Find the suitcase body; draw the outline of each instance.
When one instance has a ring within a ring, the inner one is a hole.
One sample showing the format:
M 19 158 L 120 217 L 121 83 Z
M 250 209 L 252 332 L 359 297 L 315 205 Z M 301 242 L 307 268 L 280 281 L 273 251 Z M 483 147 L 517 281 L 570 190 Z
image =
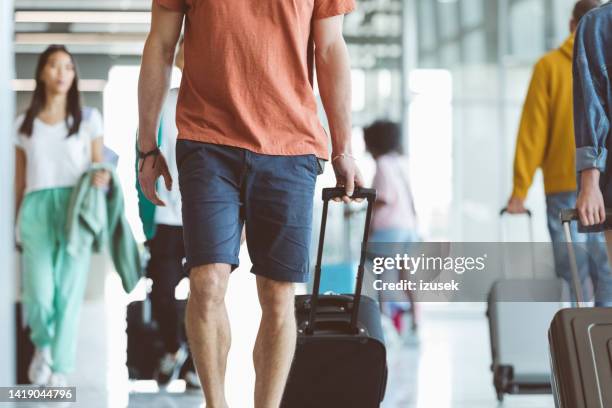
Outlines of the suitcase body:
M 384 396 L 387 375 L 386 354 L 382 331 L 379 306 L 375 301 L 365 296 L 361 297 L 358 320 L 359 334 L 346 333 L 343 329 L 349 326 L 353 295 L 327 295 L 319 297 L 319 310 L 317 314 L 317 323 L 321 329 L 308 336 L 304 331 L 310 312 L 310 295 L 296 296 L 296 313 L 298 328 L 297 346 L 291 374 L 289 378 L 282 406 L 287 408 L 314 407 L 353 407 L 357 408 L 378 407 Z
M 612 308 L 582 308 L 582 288 L 578 273 L 575 254 L 571 239 L 569 223 L 577 219 L 577 213 L 573 210 L 564 210 L 561 214 L 565 232 L 574 288 L 579 307 L 559 311 L 555 316 L 549 328 L 550 361 L 553 374 L 553 391 L 557 408 L 612 408 Z M 612 217 L 610 210 L 606 210 L 608 220 Z
M 154 379 L 159 362 L 165 353 L 164 343 L 157 322 L 152 314 L 150 301 L 148 298 L 143 301 L 133 301 L 127 307 L 127 360 L 126 364 L 128 369 L 129 378 L 143 380 L 150 379 Z M 179 314 L 184 316 L 184 310 L 186 306 L 186 301 L 182 301 L 178 303 L 180 308 Z
M 158 364 L 164 353 L 164 345 L 157 324 L 151 317 L 151 309 L 149 300 L 143 301 L 133 301 L 127 307 L 127 327 L 126 331 L 127 335 L 127 364 L 129 378 L 142 380 L 149 379 L 154 379 Z
M 556 402 L 558 408 L 605 408 L 612 407 L 612 308 L 576 308 L 560 310 L 555 316 L 550 326 L 549 337 L 552 369 L 554 373 L 553 379 L 554 383 Z
M 528 290 L 542 295 L 542 299 L 562 298 L 563 290 L 563 282 L 559 279 L 546 279 L 528 280 L 511 279 L 496 281 L 489 295 L 487 314 L 490 332 L 493 379 L 498 399 L 503 400 L 504 394 L 538 394 L 551 392 L 550 367 L 546 335 L 551 319 L 562 307 L 562 302 L 500 302 L 496 299 L 509 299 L 513 293 L 524 293 Z
M 546 340 L 546 334 L 551 320 L 557 311 L 563 307 L 564 284 L 561 278 L 535 279 L 535 255 L 531 252 L 534 279 L 501 279 L 494 283 L 487 299 L 487 316 L 489 324 L 492 363 L 493 381 L 498 400 L 502 401 L 505 394 L 544 394 L 552 392 L 550 378 L 551 373 Z M 531 293 L 535 299 L 559 299 L 559 302 L 517 302 L 499 301 L 511 299 L 515 293 Z M 533 231 L 530 212 L 527 212 L 531 242 L 533 242 Z M 506 213 L 505 209 L 500 212 L 501 217 Z
M 375 192 L 371 190 L 357 189 L 354 196 L 362 196 L 368 199 L 368 212 L 354 294 L 319 295 L 322 250 L 324 238 L 328 199 L 343 193 L 343 189 L 324 189 L 324 206 L 313 294 L 297 296 L 295 303 L 298 332 L 296 352 L 281 405 L 284 408 L 335 408 L 339 407 L 366 408 L 379 407 L 385 392 L 387 376 L 386 349 L 384 343 L 379 304 L 372 299 L 361 295 L 363 281 L 366 243 Z

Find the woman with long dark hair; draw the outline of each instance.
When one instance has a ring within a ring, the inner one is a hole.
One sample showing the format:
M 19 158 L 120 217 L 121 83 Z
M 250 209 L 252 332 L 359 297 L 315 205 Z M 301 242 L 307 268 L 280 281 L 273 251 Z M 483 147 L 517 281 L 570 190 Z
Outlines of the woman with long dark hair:
M 103 160 L 102 118 L 98 110 L 81 106 L 76 63 L 73 57 L 64 46 L 51 45 L 40 55 L 36 70 L 36 86 L 28 110 L 17 118 L 15 131 L 16 143 L 16 208 L 19 212 L 17 230 L 23 253 L 22 299 L 31 333 L 31 339 L 36 348 L 28 373 L 32 384 L 59 386 L 66 385 L 66 375 L 74 368 L 80 306 L 82 302 L 90 264 L 91 248 L 85 248 L 75 257 L 67 253 L 65 228 L 71 193 L 79 178 L 92 164 Z M 93 185 L 102 188 L 108 185 L 110 174 L 101 170 L 93 178 Z

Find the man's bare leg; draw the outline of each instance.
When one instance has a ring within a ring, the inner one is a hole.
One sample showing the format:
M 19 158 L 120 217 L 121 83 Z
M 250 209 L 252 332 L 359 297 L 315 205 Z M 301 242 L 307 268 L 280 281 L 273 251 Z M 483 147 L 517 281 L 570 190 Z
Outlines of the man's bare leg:
M 262 310 L 262 317 L 253 353 L 256 377 L 255 388 L 255 408 L 278 408 L 280 404 L 292 361 L 296 343 L 296 325 L 294 307 L 294 284 L 287 282 L 279 282 L 257 275 L 257 284 L 259 300 Z
M 190 273 L 190 294 L 187 305 L 186 314 L 186 329 L 190 347 L 205 396 L 207 408 L 228 408 L 225 397 L 224 386 L 227 358 L 231 341 L 230 328 L 224 299 L 231 270 L 230 266 L 226 264 L 211 264 L 193 268 Z

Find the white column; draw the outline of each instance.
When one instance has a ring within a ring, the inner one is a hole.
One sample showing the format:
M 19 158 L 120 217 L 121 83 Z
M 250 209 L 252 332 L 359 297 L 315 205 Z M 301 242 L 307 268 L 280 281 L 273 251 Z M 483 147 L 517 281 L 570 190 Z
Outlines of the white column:
M 0 5 L 0 135 L 5 136 L 0 147 L 0 202 L 0 348 L 0 387 L 14 384 L 15 363 L 14 326 L 14 304 L 15 294 L 13 257 L 14 253 L 13 238 L 13 212 L 14 150 L 11 134 L 14 117 L 14 97 L 12 92 L 11 80 L 14 74 L 13 53 L 13 0 L 1 0 Z

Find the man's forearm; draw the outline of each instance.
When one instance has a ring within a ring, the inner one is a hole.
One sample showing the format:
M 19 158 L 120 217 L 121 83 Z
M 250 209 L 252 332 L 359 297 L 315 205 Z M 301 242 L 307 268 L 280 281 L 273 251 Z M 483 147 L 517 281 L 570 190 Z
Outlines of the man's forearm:
M 333 154 L 351 153 L 351 78 L 349 56 L 344 40 L 340 39 L 324 49 L 316 51 L 316 66 L 318 85 L 323 104 L 329 124 Z
M 161 110 L 170 82 L 174 53 L 174 47 L 169 47 L 154 39 L 149 38 L 145 45 L 140 73 L 138 88 L 139 118 L 139 130 L 138 143 L 141 151 L 148 151 L 156 147 L 156 143 L 157 127 Z

